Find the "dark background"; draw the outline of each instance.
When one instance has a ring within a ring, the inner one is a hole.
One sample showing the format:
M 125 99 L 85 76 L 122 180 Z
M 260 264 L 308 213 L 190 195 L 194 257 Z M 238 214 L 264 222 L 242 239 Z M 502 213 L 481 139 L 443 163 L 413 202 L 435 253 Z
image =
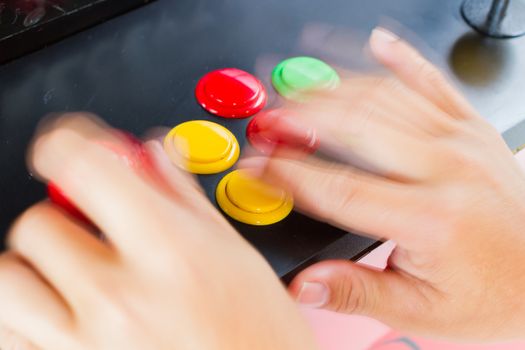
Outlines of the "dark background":
M 236 67 L 257 74 L 271 90 L 268 73 L 279 60 L 295 55 L 314 55 L 344 68 L 365 71 L 378 69 L 363 50 L 369 33 L 374 26 L 382 24 L 406 37 L 446 71 L 483 115 L 503 133 L 525 118 L 525 38 L 503 41 L 484 39 L 473 33 L 460 16 L 460 0 L 404 0 L 270 0 L 258 1 L 236 0 L 158 0 L 150 4 L 75 35 L 39 51 L 0 66 L 0 232 L 5 232 L 11 220 L 30 204 L 45 197 L 44 187 L 32 179 L 25 166 L 25 149 L 40 118 L 48 112 L 86 110 L 99 114 L 114 126 L 141 135 L 154 126 L 173 126 L 188 119 L 209 119 L 227 126 L 244 143 L 244 129 L 248 120 L 230 121 L 210 116 L 196 104 L 193 94 L 195 84 L 202 75 L 215 68 Z M 322 256 L 358 257 L 374 246 L 375 241 L 351 235 L 295 214 L 282 223 L 269 227 L 257 228 L 235 224 L 245 236 L 261 250 L 281 276 Z M 513 148 L 525 140 L 525 127 L 506 134 Z M 216 184 L 222 175 L 201 177 L 211 199 Z M 278 104 L 280 100 L 272 93 L 270 105 Z

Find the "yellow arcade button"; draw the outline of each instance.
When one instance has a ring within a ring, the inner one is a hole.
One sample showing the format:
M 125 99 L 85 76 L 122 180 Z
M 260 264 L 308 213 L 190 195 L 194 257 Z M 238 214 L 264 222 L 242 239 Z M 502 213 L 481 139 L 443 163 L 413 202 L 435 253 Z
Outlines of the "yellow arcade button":
M 269 185 L 259 180 L 249 176 L 245 170 L 235 170 L 224 177 L 220 182 L 216 191 L 216 199 L 221 209 L 228 215 L 236 220 L 247 224 L 260 226 L 265 225 L 270 225 L 279 222 L 288 216 L 293 208 L 293 199 L 290 194 L 283 190 Z
M 182 123 L 172 129 L 164 139 L 164 149 L 174 164 L 190 172 L 197 174 L 213 174 L 221 172 L 228 169 L 235 164 L 239 157 L 240 151 L 240 147 L 238 142 L 233 133 L 221 125 L 208 121 L 200 120 L 195 120 Z

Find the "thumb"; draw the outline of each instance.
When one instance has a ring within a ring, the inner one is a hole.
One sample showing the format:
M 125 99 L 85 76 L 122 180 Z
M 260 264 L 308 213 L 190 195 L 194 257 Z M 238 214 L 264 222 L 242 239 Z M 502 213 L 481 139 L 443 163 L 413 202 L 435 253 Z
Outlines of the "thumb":
M 407 275 L 392 270 L 380 271 L 357 265 L 349 261 L 343 260 L 325 261 L 311 266 L 298 274 L 289 287 L 290 292 L 297 302 L 307 307 L 320 308 L 343 313 L 370 316 L 393 326 L 402 324 L 407 322 L 411 315 L 415 318 L 419 317 L 426 307 L 425 303 L 431 299 L 424 295 L 428 288 L 420 281 Z

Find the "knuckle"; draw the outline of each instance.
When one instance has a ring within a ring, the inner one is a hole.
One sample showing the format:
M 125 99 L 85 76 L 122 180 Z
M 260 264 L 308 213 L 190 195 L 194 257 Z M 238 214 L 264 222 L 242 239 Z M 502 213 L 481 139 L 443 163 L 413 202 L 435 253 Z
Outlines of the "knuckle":
M 388 96 L 397 95 L 401 92 L 406 91 L 407 89 L 400 80 L 389 76 L 382 76 L 375 79 L 374 83 L 365 91 L 363 97 L 362 95 L 362 100 L 367 100 L 370 104 L 375 105 L 380 101 L 385 100 Z
M 59 127 L 54 129 L 44 136 L 43 140 L 40 144 L 44 150 L 55 151 L 61 149 L 65 143 L 71 143 L 71 141 L 80 136 L 76 131 L 69 128 Z
M 359 314 L 364 312 L 365 306 L 368 302 L 366 293 L 364 291 L 362 282 L 359 278 L 348 276 L 346 276 L 339 282 L 335 299 L 333 303 L 333 310 L 339 312 L 344 312 L 350 314 Z
M 199 271 L 192 259 L 184 254 L 173 254 L 172 249 L 166 249 L 166 250 L 157 252 L 150 260 L 148 263 L 149 267 L 155 270 L 169 278 L 172 278 L 176 275 L 179 281 L 193 281 L 195 277 L 201 275 L 203 271 Z
M 472 147 L 457 147 L 454 143 L 443 147 L 441 151 L 441 159 L 443 159 L 446 165 L 445 168 L 447 171 L 452 170 L 456 172 L 460 172 L 462 175 L 466 172 L 474 172 L 479 175 L 484 168 L 484 162 L 483 157 L 480 157 L 480 152 L 473 152 L 470 148 Z
M 351 123 L 343 123 L 346 127 L 346 131 L 349 135 L 353 135 L 353 136 L 365 134 L 371 120 L 377 111 L 374 103 L 370 101 L 365 99 L 365 100 L 356 101 L 353 105 L 348 105 L 344 112 L 345 116 L 350 117 L 351 119 Z
M 306 193 L 312 193 L 312 188 L 318 189 L 322 192 L 332 194 L 329 196 L 317 196 L 310 201 L 311 210 L 318 215 L 328 220 L 339 220 L 350 213 L 353 202 L 353 198 L 357 189 L 350 178 L 341 173 L 337 173 L 327 176 L 317 176 L 311 181 L 305 181 L 297 184 L 294 193 L 300 195 Z
M 59 131 L 48 152 L 54 152 L 55 156 L 55 164 L 61 171 L 56 175 L 58 183 L 74 182 L 85 178 L 87 174 L 94 172 L 99 172 L 106 169 L 101 168 L 98 159 L 98 153 L 93 152 L 93 146 L 88 140 L 81 138 L 79 135 L 71 134 L 75 132 L 64 130 Z
M 58 129 L 65 129 L 81 131 L 85 131 L 90 129 L 100 123 L 101 123 L 97 116 L 89 112 L 76 111 L 78 112 L 67 112 L 56 115 L 52 120 L 52 122 L 44 124 L 46 126 L 52 131 Z
M 337 195 L 329 197 L 333 204 L 330 207 L 334 208 L 329 212 L 339 215 L 348 215 L 354 211 L 356 199 L 359 195 L 360 188 L 358 180 L 351 174 L 340 174 L 331 178 L 326 178 L 327 186 L 332 188 L 329 192 Z
M 64 166 L 78 166 L 80 170 L 85 170 L 86 163 L 85 158 L 92 158 L 93 152 L 93 146 L 97 139 L 104 139 L 105 135 L 104 129 L 89 121 L 90 119 L 83 114 L 81 116 L 71 117 L 63 117 L 65 122 L 56 121 L 52 127 L 46 131 L 40 131 L 32 146 L 31 152 L 30 163 L 38 169 L 48 169 L 50 164 Z
M 104 328 L 110 327 L 114 334 L 133 334 L 136 330 L 135 322 L 140 318 L 135 310 L 129 305 L 124 304 L 122 301 L 116 301 L 117 297 L 110 298 L 112 299 L 99 300 L 96 305 L 96 309 L 100 310 L 95 314 Z
M 124 329 L 130 327 L 133 320 L 137 318 L 137 310 L 135 309 L 132 295 L 123 286 L 119 278 L 111 278 L 109 275 L 104 277 L 92 278 L 90 284 L 85 286 L 82 296 L 79 302 L 82 306 L 82 310 L 88 319 L 98 319 L 104 322 L 105 325 L 109 324 L 120 329 Z
M 390 93 L 393 91 L 403 90 L 404 89 L 404 85 L 397 79 L 390 77 L 386 76 L 386 77 L 379 78 L 375 88 L 375 93 L 377 94 Z
M 434 244 L 438 244 L 436 248 L 445 248 L 457 240 L 459 236 L 463 236 L 469 232 L 468 223 L 472 219 L 474 203 L 473 199 L 474 197 L 473 192 L 469 189 L 460 188 L 455 186 L 451 188 L 442 190 L 440 195 L 430 209 L 427 215 L 429 225 L 427 226 L 429 231 L 436 233 L 431 236 Z
M 442 268 L 442 263 L 439 259 L 435 259 L 429 258 L 425 256 L 414 254 L 410 251 L 404 249 L 396 248 L 388 259 L 388 266 L 389 266 L 395 269 L 402 269 L 409 272 L 414 272 L 415 275 L 420 271 L 424 271 L 429 274 L 434 274 Z M 436 251 L 440 251 L 440 247 L 436 247 Z
M 76 111 L 74 112 L 65 112 L 59 115 L 60 116 L 56 119 L 58 123 L 59 123 L 64 126 L 68 125 L 69 124 L 82 123 L 91 120 L 91 119 L 96 116 L 88 112 Z
M 32 153 L 32 158 L 37 165 L 44 165 L 47 160 L 57 159 L 57 155 L 63 155 L 65 149 L 70 149 L 73 144 L 71 140 L 74 140 L 74 131 L 64 128 L 55 128 L 48 132 L 39 134 L 33 146 Z M 67 147 L 63 146 L 67 145 Z

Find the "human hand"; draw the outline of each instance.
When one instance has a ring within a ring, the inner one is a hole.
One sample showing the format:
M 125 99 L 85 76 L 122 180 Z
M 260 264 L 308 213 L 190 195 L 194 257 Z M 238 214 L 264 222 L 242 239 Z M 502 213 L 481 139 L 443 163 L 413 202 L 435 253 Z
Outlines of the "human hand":
M 316 130 L 325 153 L 344 157 L 344 164 L 279 150 L 273 157 L 246 159 L 243 166 L 256 167 L 261 176 L 291 191 L 300 210 L 345 229 L 394 240 L 397 244 L 385 272 L 375 271 L 347 261 L 325 261 L 308 268 L 297 276 L 290 286 L 290 293 L 302 304 L 348 313 L 372 316 L 397 329 L 422 335 L 471 340 L 494 340 L 516 338 L 525 333 L 525 175 L 497 131 L 482 119 L 436 68 L 405 42 L 385 30 L 377 29 L 371 37 L 370 44 L 374 56 L 393 73 L 394 77 L 355 77 L 347 79 L 337 91 L 317 94 L 309 103 L 289 108 L 282 116 L 290 128 Z
M 131 159 L 134 171 L 118 157 L 133 157 L 133 152 L 127 154 L 125 141 L 108 128 L 81 114 L 63 117 L 49 124 L 36 140 L 29 160 L 34 170 L 44 179 L 58 184 L 70 198 L 104 234 L 106 241 L 99 240 L 94 229 L 74 220 L 52 204 L 44 201 L 29 209 L 14 225 L 7 240 L 11 251 L 0 256 L 0 328 L 5 330 L 0 336 L 2 349 L 78 350 L 107 349 L 314 349 L 313 340 L 295 305 L 267 263 L 229 224 L 214 208 L 191 178 L 171 166 L 157 142 L 146 143 L 147 160 Z M 109 148 L 124 152 L 117 157 Z

